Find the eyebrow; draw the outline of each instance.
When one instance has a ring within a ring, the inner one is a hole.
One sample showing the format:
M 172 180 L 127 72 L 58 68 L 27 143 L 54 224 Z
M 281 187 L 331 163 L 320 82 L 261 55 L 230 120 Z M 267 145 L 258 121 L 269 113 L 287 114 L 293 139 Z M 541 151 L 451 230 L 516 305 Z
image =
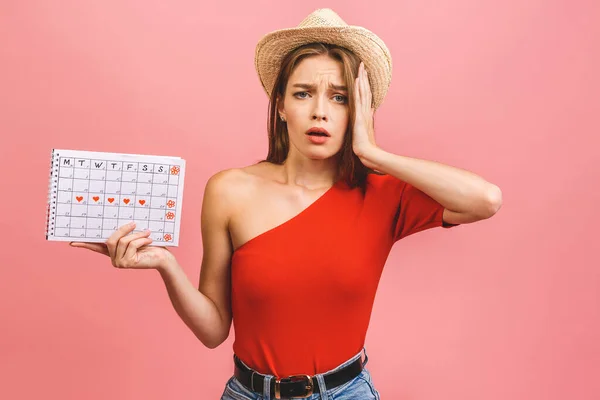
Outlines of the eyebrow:
M 294 87 L 312 90 L 316 87 L 314 84 L 298 83 L 297 83 L 292 86 Z M 329 83 L 329 87 L 335 90 L 342 91 L 346 91 L 347 93 L 347 87 L 344 85 L 338 85 L 331 83 Z

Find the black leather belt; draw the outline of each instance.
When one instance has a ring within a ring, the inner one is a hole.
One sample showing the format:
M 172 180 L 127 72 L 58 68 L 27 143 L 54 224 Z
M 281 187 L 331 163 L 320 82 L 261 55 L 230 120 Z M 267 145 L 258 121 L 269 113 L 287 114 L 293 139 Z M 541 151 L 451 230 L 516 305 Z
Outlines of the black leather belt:
M 270 393 L 275 396 L 275 399 L 302 398 L 310 397 L 314 393 L 320 393 L 320 388 L 317 379 L 308 375 L 294 375 L 280 379 L 272 378 L 270 382 Z M 234 362 L 235 366 L 234 375 L 245 387 L 254 392 L 262 395 L 265 376 L 247 367 L 240 360 L 234 353 Z M 359 375 L 363 369 L 363 364 L 360 356 L 357 360 L 339 370 L 329 374 L 323 375 L 326 387 L 328 389 L 334 388 L 347 382 Z

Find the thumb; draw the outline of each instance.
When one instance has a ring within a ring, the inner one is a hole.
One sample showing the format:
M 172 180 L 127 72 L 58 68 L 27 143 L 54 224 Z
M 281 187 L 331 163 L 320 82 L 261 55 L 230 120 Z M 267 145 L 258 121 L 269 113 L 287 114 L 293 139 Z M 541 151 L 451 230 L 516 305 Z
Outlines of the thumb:
M 71 247 L 83 248 L 87 249 L 106 255 L 108 255 L 108 251 L 105 245 L 100 243 L 96 243 L 76 242 L 71 242 L 69 243 Z

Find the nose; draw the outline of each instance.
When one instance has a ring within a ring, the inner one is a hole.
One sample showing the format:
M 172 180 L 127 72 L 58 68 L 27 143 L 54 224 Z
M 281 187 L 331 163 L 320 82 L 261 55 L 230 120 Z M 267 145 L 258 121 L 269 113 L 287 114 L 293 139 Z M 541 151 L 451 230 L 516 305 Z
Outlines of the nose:
M 327 122 L 328 119 L 326 107 L 327 107 L 326 102 L 322 97 L 323 96 L 316 96 L 314 108 L 312 114 L 312 120 L 316 120 L 319 121 L 321 120 Z

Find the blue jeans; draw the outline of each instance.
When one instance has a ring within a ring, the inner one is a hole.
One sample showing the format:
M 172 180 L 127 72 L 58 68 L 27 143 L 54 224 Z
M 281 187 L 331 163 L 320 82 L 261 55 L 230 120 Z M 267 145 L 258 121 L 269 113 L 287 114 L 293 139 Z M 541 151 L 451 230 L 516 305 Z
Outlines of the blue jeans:
M 311 396 L 306 399 L 310 400 L 368 400 L 372 399 L 379 400 L 380 396 L 379 392 L 375 389 L 369 372 L 365 367 L 368 361 L 366 349 L 364 348 L 357 354 L 337 367 L 322 374 L 317 374 L 312 378 L 317 380 L 321 389 L 320 393 L 316 392 Z M 265 375 L 265 380 L 264 389 L 262 395 L 251 391 L 244 386 L 233 375 L 227 382 L 221 400 L 270 400 L 275 399 L 274 393 L 270 393 L 270 381 L 276 378 L 272 375 Z M 361 357 L 363 350 L 365 355 L 362 372 L 358 376 L 343 384 L 331 389 L 326 388 L 323 375 L 329 373 L 336 371 L 350 364 Z

